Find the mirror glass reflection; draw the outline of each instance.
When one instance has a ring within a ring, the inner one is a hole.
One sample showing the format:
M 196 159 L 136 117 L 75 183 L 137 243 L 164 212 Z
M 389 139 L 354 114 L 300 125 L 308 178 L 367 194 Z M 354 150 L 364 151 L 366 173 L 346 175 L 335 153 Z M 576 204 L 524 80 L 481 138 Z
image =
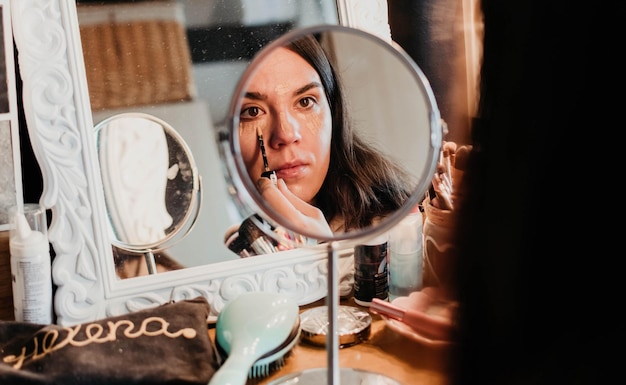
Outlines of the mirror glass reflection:
M 233 187 L 240 182 L 242 193 L 251 195 L 241 199 L 245 210 L 259 213 L 269 226 L 260 223 L 258 227 L 282 240 L 291 240 L 293 244 L 304 242 L 355 239 L 374 235 L 389 228 L 422 201 L 434 171 L 441 140 L 441 120 L 429 84 L 419 69 L 399 47 L 393 47 L 372 35 L 348 27 L 328 26 L 303 29 L 288 33 L 262 50 L 243 75 L 232 110 L 231 145 Z
M 193 232 L 169 250 L 181 266 L 190 267 L 237 259 L 237 255 L 224 246 L 224 235 L 230 226 L 242 220 L 228 192 L 215 142 L 216 132 L 224 123 L 236 83 L 254 55 L 261 47 L 289 30 L 307 25 L 338 24 L 337 6 L 334 0 L 273 0 L 271 8 L 256 0 L 166 0 L 143 1 L 77 0 L 77 11 L 94 124 L 117 114 L 127 112 L 144 112 L 162 119 L 175 128 L 187 142 L 197 162 L 199 174 L 203 176 L 203 207 Z
M 169 124 L 151 115 L 140 113 L 123 113 L 108 118 L 96 126 L 96 141 L 112 242 L 116 259 L 116 266 L 120 277 L 143 275 L 144 269 L 148 274 L 182 268 L 177 262 L 167 255 L 167 250 L 187 236 L 192 229 L 201 209 L 201 184 L 194 158 L 183 138 Z

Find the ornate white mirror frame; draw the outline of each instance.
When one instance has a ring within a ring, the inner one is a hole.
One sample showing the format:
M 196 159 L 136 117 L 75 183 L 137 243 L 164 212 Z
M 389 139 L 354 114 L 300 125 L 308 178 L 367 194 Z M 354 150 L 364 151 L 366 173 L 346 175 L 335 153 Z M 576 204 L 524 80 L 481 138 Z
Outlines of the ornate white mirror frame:
M 56 288 L 54 305 L 58 324 L 71 325 L 129 312 L 175 300 L 204 296 L 210 301 L 214 314 L 218 313 L 228 301 L 242 292 L 253 291 L 289 292 L 302 305 L 325 297 L 327 264 L 325 250 L 292 251 L 207 265 L 127 280 L 120 280 L 116 277 L 108 231 L 89 99 L 75 4 L 75 0 L 11 0 L 13 28 L 20 74 L 23 82 L 23 106 L 33 149 L 42 171 L 44 186 L 40 202 L 52 211 L 52 221 L 49 231 L 49 238 L 54 250 L 53 277 Z M 390 41 L 386 0 L 336 0 L 341 24 L 362 29 Z

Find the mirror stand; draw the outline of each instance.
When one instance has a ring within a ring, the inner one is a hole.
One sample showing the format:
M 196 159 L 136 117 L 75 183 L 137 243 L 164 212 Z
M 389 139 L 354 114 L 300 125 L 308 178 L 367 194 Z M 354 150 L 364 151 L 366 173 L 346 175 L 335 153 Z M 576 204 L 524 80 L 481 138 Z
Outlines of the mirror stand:
M 326 365 L 326 384 L 340 385 L 342 382 L 341 369 L 339 366 L 339 334 L 338 330 L 339 300 L 339 256 L 338 252 L 337 241 L 328 242 L 327 248 L 328 256 L 328 295 L 326 298 L 326 304 L 328 316 L 328 327 L 326 335 Z M 298 374 L 298 383 L 303 385 L 314 384 L 318 384 L 320 380 L 319 374 L 315 369 Z M 359 377 L 348 377 L 360 384 L 363 379 L 370 377 L 378 379 L 384 378 L 386 383 L 394 383 L 395 381 L 388 377 L 380 373 L 362 371 Z M 277 385 L 281 384 L 283 380 L 279 379 L 272 385 Z M 289 374 L 285 379 L 289 381 L 294 378 Z M 345 368 L 346 371 L 354 371 L 350 368 Z M 347 385 L 351 385 L 349 380 Z
M 327 367 L 323 368 L 306 370 L 301 372 L 289 374 L 272 382 L 271 385 L 292 384 L 297 377 L 297 383 L 303 385 L 319 385 L 325 374 L 326 384 L 340 385 L 343 381 L 343 385 L 361 384 L 365 380 L 370 384 L 399 384 L 394 380 L 380 373 L 357 370 L 350 368 L 340 368 L 339 361 L 339 353 L 340 347 L 338 322 L 339 308 L 339 264 L 338 241 L 332 241 L 327 244 L 328 270 L 327 288 L 328 294 L 326 298 L 327 316 L 327 332 L 326 337 Z
M 148 271 L 148 274 L 156 274 L 157 270 L 154 253 L 153 254 L 152 250 L 149 250 L 144 253 L 144 256 Z
M 337 328 L 339 302 L 338 275 L 338 258 L 336 241 L 328 243 L 328 289 L 327 304 L 328 322 L 327 345 L 328 347 L 327 352 L 328 356 L 327 369 L 328 384 L 339 384 L 339 338 Z

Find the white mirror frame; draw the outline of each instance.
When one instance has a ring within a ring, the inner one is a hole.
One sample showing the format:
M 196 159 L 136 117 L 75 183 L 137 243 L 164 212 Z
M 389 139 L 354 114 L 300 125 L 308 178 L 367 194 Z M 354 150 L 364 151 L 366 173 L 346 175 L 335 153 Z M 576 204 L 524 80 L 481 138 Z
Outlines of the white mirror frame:
M 227 302 L 242 292 L 265 291 L 289 293 L 301 305 L 323 298 L 327 291 L 327 254 L 324 248 L 291 251 L 252 258 L 229 261 L 121 281 L 116 277 L 109 236 L 90 105 L 77 17 L 75 0 L 11 0 L 13 28 L 20 74 L 23 82 L 23 105 L 31 143 L 43 176 L 43 190 L 40 203 L 53 213 L 48 236 L 55 253 L 52 270 L 56 288 L 54 306 L 58 325 L 74 325 L 159 305 L 171 301 L 203 296 L 210 300 L 212 315 L 217 315 Z M 336 0 L 341 24 L 362 29 L 391 42 L 386 0 Z

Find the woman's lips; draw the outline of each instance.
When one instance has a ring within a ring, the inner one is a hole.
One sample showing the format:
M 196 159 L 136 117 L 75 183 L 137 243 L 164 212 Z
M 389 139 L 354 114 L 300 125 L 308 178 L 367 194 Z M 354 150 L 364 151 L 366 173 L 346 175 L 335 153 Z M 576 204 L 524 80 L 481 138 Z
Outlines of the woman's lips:
M 285 164 L 273 170 L 277 173 L 278 178 L 287 180 L 288 179 L 300 178 L 303 177 L 307 169 L 307 165 L 302 163 L 293 163 L 289 164 Z

